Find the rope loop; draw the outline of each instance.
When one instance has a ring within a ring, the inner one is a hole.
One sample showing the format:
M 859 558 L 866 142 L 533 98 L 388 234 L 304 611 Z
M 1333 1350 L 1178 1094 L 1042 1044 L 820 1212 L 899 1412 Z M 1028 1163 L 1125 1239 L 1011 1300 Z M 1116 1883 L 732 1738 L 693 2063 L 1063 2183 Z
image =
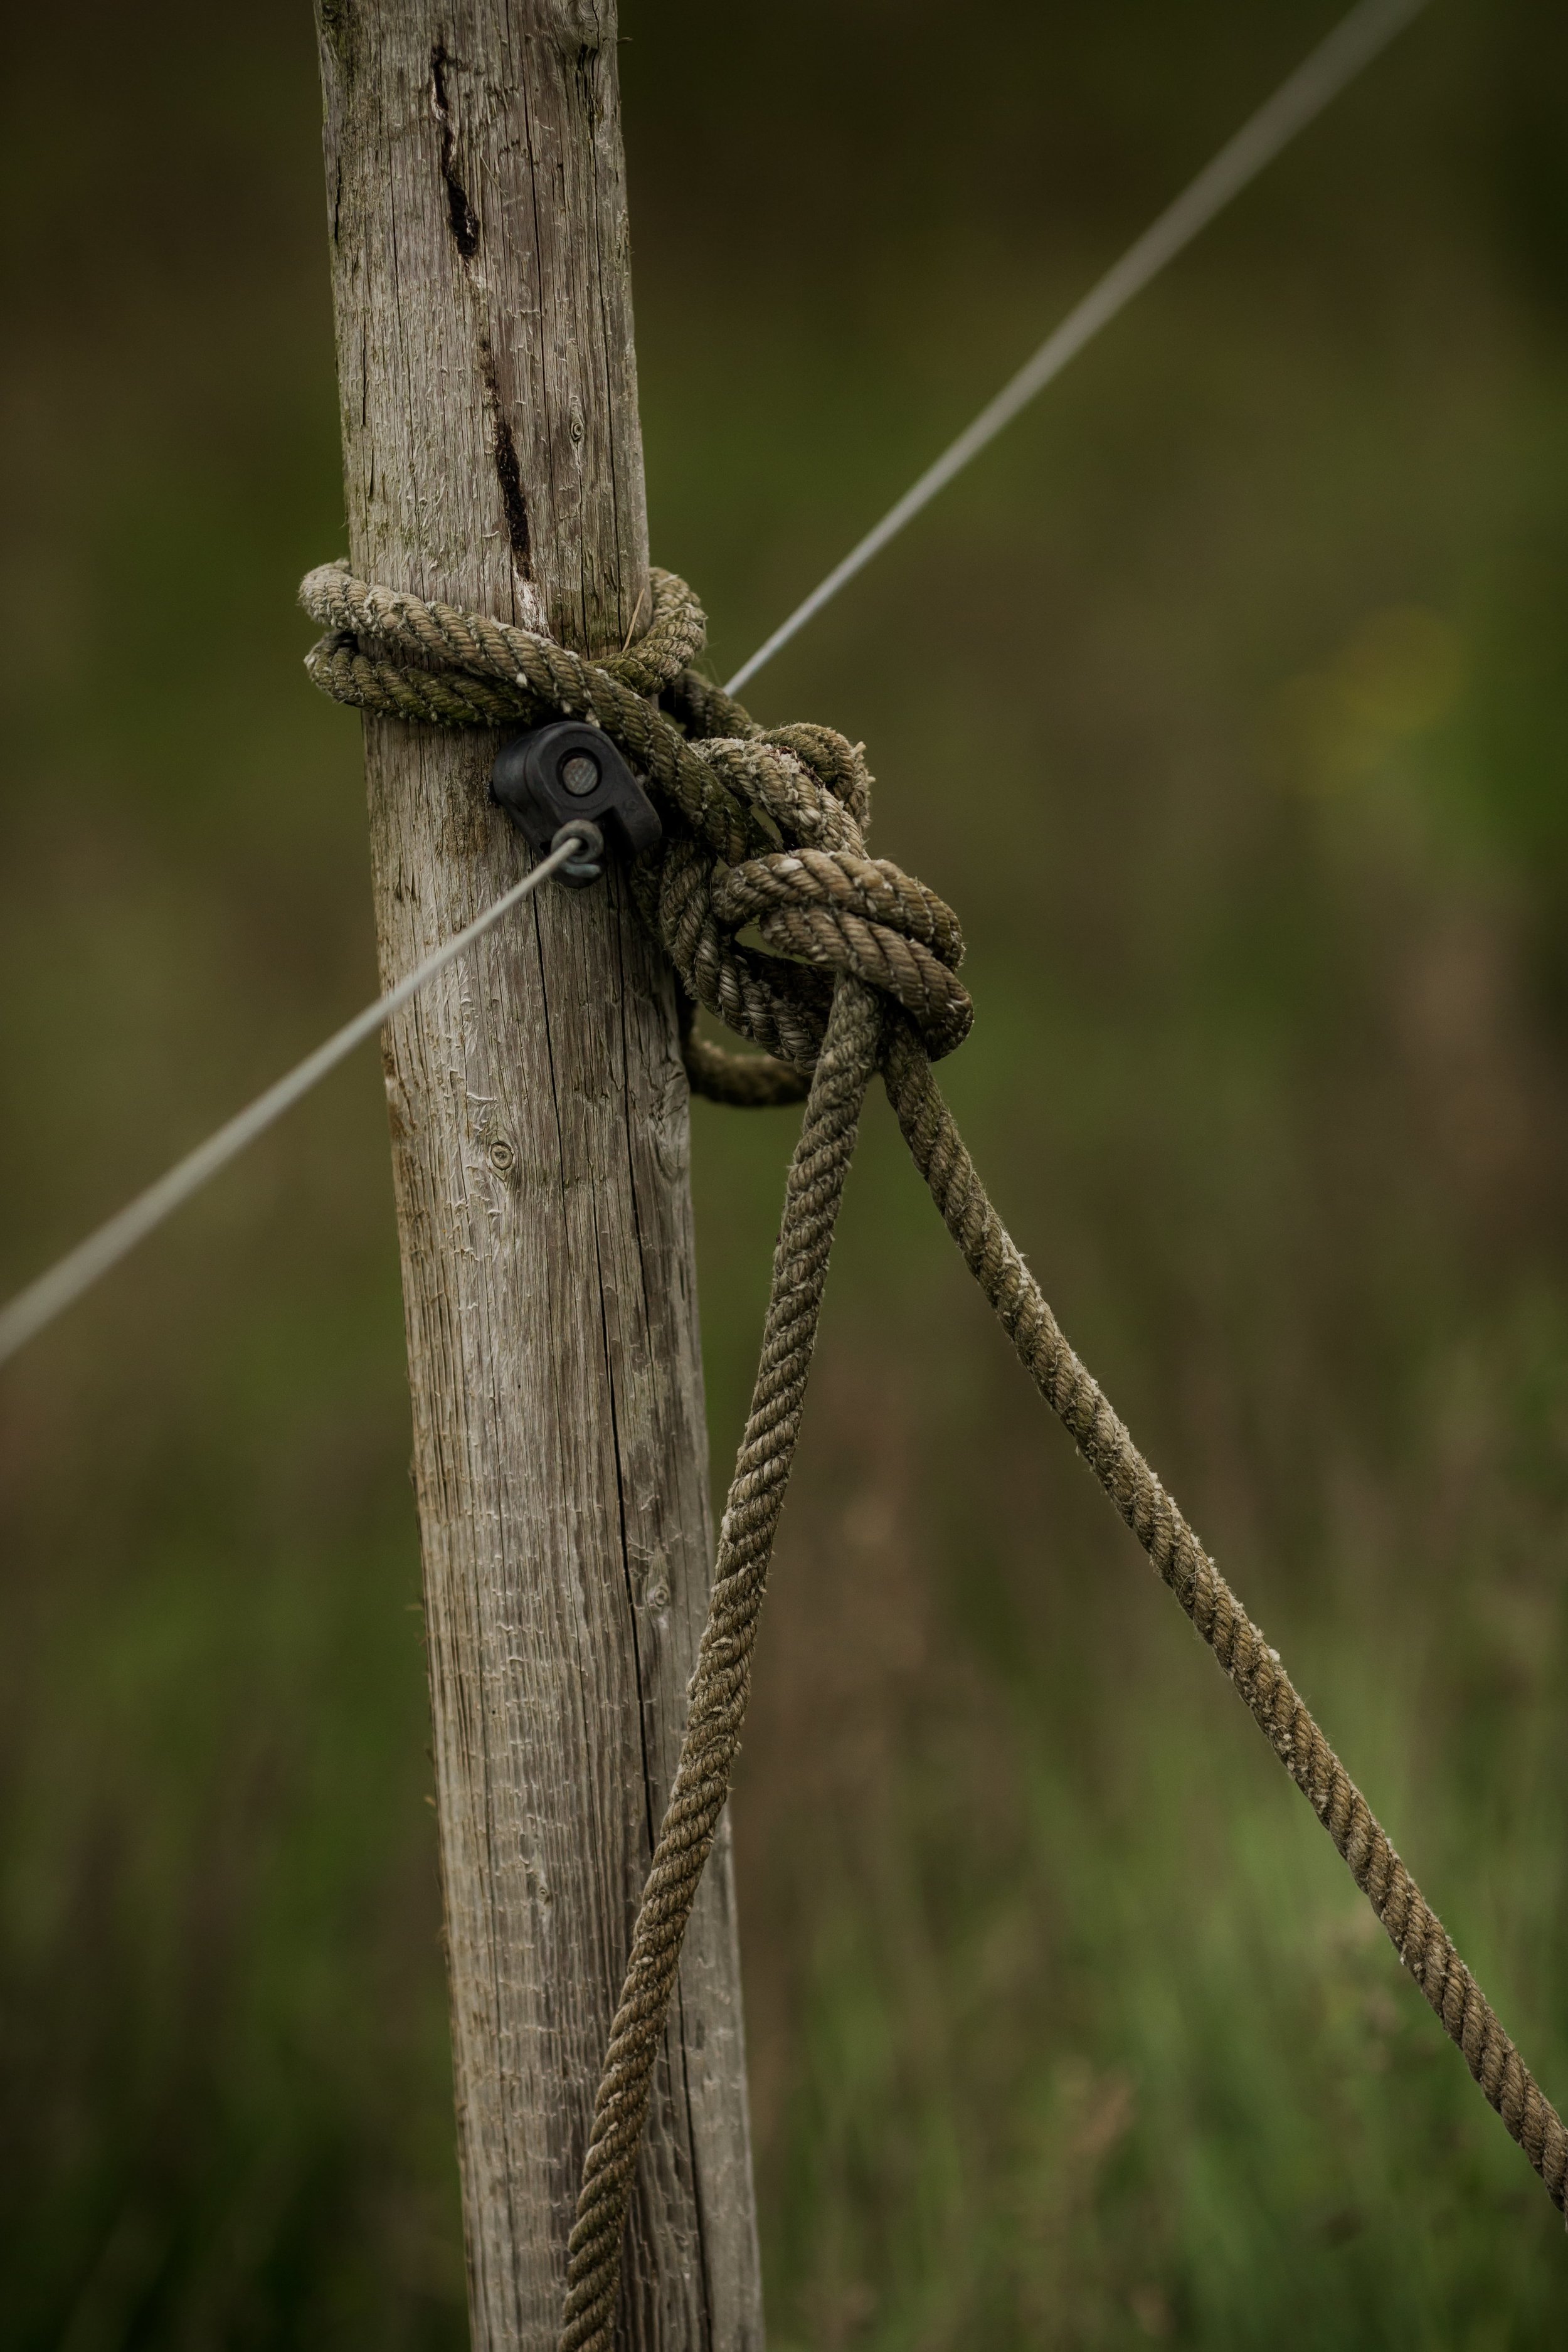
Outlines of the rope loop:
M 985 1192 L 929 1066 L 967 1034 L 973 1011 L 957 975 L 963 942 L 952 911 L 929 888 L 866 849 L 871 782 L 861 749 L 826 726 L 764 729 L 692 666 L 705 641 L 701 607 L 676 575 L 655 572 L 652 621 L 635 646 L 594 664 L 529 632 L 364 584 L 339 563 L 309 575 L 300 598 L 326 630 L 307 665 L 324 691 L 390 718 L 499 728 L 556 713 L 602 726 L 645 776 L 661 808 L 663 843 L 630 867 L 636 900 L 679 974 L 684 1055 L 694 1089 L 735 1104 L 806 1101 L 788 1179 L 756 1385 L 730 1493 L 677 1772 L 649 1869 L 605 2062 L 570 2242 L 560 2352 L 609 2352 L 619 2302 L 621 2238 L 684 1931 L 726 1800 L 747 1702 L 752 1652 L 801 1417 L 833 1234 L 868 1087 L 879 1070 L 909 1150 L 951 1234 L 1026 1369 L 1317 1814 L 1405 1966 L 1561 2211 L 1568 2211 L 1568 2132 L 1272 1650 L 1071 1347 Z M 765 1052 L 736 1056 L 692 1034 L 699 1003 Z
M 339 562 L 308 574 L 300 601 L 325 632 L 306 658 L 310 679 L 333 698 L 402 722 L 500 729 L 561 715 L 602 727 L 646 779 L 664 825 L 664 841 L 630 868 L 634 900 L 673 966 L 689 1007 L 703 1006 L 771 1058 L 762 1065 L 697 1040 L 684 1016 L 687 1066 L 694 1089 L 735 1104 L 801 1099 L 820 1051 L 835 977 L 856 979 L 892 1000 L 915 1025 L 929 1057 L 941 1058 L 963 1042 L 973 1022 L 973 1003 L 956 973 L 964 950 L 957 919 L 935 892 L 866 849 L 872 783 L 861 747 L 827 726 L 804 722 L 766 730 L 693 666 L 706 646 L 706 617 L 692 590 L 673 572 L 654 569 L 648 627 L 621 652 L 594 662 L 530 630 L 364 583 Z

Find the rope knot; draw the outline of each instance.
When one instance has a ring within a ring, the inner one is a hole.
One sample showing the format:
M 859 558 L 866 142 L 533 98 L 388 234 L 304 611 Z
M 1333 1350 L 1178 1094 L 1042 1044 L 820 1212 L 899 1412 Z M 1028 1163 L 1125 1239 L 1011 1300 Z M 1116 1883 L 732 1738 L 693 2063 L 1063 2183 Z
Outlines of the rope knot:
M 325 632 L 306 659 L 311 681 L 335 698 L 404 722 L 500 729 L 558 716 L 589 720 L 605 731 L 646 778 L 664 822 L 664 841 L 629 869 L 636 903 L 672 962 L 686 998 L 687 1062 L 694 1087 L 733 1102 L 798 1099 L 819 1053 L 835 974 L 850 974 L 891 999 L 914 1025 L 930 1057 L 949 1054 L 969 1032 L 973 1005 L 956 975 L 963 940 L 952 911 L 922 884 L 866 851 L 871 783 L 862 749 L 828 727 L 804 722 L 768 730 L 692 666 L 705 646 L 706 619 L 694 593 L 676 574 L 655 569 L 647 629 L 619 653 L 591 662 L 538 633 L 362 582 L 339 562 L 308 574 L 300 600 Z M 722 1053 L 689 1034 L 700 1003 L 773 1058 L 763 1064 Z M 738 936 L 753 927 L 761 949 Z
M 916 1025 L 931 1059 L 950 1052 L 966 1037 L 973 1020 L 973 1005 L 955 971 L 963 953 L 963 937 L 952 911 L 939 897 L 889 861 L 870 858 L 851 846 L 808 848 L 744 861 L 716 875 L 710 899 L 716 920 L 732 931 L 753 920 L 765 944 L 786 956 L 827 971 L 850 973 L 895 999 Z
M 800 1071 L 815 1070 L 788 1181 L 757 1381 L 730 1496 L 679 1763 L 641 1902 L 601 2079 L 571 2240 L 560 2352 L 605 2352 L 615 2325 L 625 2219 L 685 1928 L 722 1811 L 746 1709 L 752 1646 L 800 1420 L 835 1223 L 866 1092 L 878 1064 L 908 1146 L 952 1234 L 1030 1374 L 1319 1816 L 1407 1968 L 1560 2209 L 1568 2209 L 1568 2133 L 1279 1663 L 1065 1337 L 985 1192 L 928 1065 L 967 1034 L 973 1008 L 955 973 L 963 950 L 956 918 L 932 891 L 865 848 L 871 786 L 861 749 L 826 727 L 764 729 L 691 666 L 705 639 L 700 606 L 675 575 L 655 572 L 652 619 L 644 638 L 603 663 L 590 663 L 535 634 L 365 585 L 337 564 L 310 575 L 300 595 L 326 630 L 308 666 L 326 692 L 392 717 L 484 727 L 590 714 L 644 775 L 659 801 L 664 839 L 629 866 L 637 900 L 681 978 L 689 1018 L 699 1002 L 781 1059 L 730 1056 L 687 1034 L 692 1085 L 732 1102 L 783 1100 L 806 1092 Z M 835 987 L 848 973 L 893 1001 L 902 1017 L 887 1023 L 866 989 Z

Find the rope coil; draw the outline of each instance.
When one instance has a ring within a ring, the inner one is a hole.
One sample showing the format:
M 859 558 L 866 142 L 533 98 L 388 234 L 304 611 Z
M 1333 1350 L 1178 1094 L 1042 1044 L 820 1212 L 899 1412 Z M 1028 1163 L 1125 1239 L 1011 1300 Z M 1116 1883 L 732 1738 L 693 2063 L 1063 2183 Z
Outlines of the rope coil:
M 768 731 L 689 667 L 705 642 L 705 618 L 691 591 L 673 574 L 655 570 L 649 630 L 624 652 L 595 664 L 533 633 L 364 583 L 339 562 L 310 573 L 300 600 L 327 632 L 306 658 L 312 682 L 335 698 L 395 719 L 450 726 L 531 724 L 549 715 L 584 719 L 603 729 L 644 775 L 665 824 L 665 842 L 630 867 L 636 899 L 693 1005 L 701 1005 L 791 1070 L 763 1074 L 773 1099 L 798 1098 L 821 1045 L 835 974 L 858 978 L 894 998 L 915 1023 L 933 1058 L 953 1050 L 969 1032 L 973 1007 L 955 971 L 963 946 L 956 918 L 934 893 L 865 849 L 871 782 L 860 748 L 824 725 L 794 725 Z M 688 1064 L 704 1092 L 724 1088 L 724 1071 L 713 1047 Z M 736 934 L 753 921 L 770 954 L 739 943 Z
M 973 1007 L 956 974 L 963 946 L 956 918 L 935 892 L 865 849 L 871 783 L 861 748 L 819 725 L 766 730 L 691 667 L 705 641 L 701 606 L 676 575 L 657 571 L 647 633 L 619 655 L 595 664 L 527 631 L 369 585 L 334 563 L 308 575 L 300 600 L 327 632 L 307 658 L 313 682 L 337 698 L 386 717 L 440 725 L 497 727 L 564 715 L 603 727 L 647 779 L 666 826 L 662 845 L 630 866 L 635 899 L 680 982 L 683 1054 L 694 1090 L 742 1107 L 806 1099 L 791 1163 L 752 1403 L 730 1491 L 677 1772 L 647 1880 L 605 2062 L 571 2242 L 560 2352 L 609 2352 L 618 2300 L 622 2236 L 657 2056 L 695 1893 L 723 1811 L 749 1694 L 751 1655 L 801 1418 L 831 1244 L 866 1094 L 879 1070 L 908 1147 L 958 1248 L 1030 1375 L 1323 1824 L 1392 1943 L 1560 2210 L 1568 2213 L 1568 2133 L 1288 1675 L 1072 1349 L 986 1193 L 930 1066 L 968 1034 Z M 700 1004 L 764 1052 L 733 1055 L 693 1034 Z M 754 924 L 765 952 L 736 937 Z

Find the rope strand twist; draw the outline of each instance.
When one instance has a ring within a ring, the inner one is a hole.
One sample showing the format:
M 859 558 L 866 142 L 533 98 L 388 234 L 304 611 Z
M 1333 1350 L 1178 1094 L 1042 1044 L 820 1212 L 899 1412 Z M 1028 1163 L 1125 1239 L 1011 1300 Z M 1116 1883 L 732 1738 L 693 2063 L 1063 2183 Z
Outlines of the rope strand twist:
M 766 730 L 693 667 L 706 637 L 702 609 L 683 581 L 656 570 L 648 629 L 620 655 L 595 663 L 528 631 L 362 583 L 339 562 L 309 574 L 300 599 L 325 633 L 307 659 L 310 677 L 328 694 L 386 718 L 446 726 L 500 728 L 561 715 L 603 727 L 646 779 L 665 823 L 662 845 L 630 868 L 635 900 L 679 977 L 686 1065 L 694 1090 L 742 1107 L 806 1099 L 789 1175 L 752 1403 L 730 1491 L 677 1771 L 645 1885 L 598 2091 L 569 2255 L 561 2352 L 609 2352 L 617 2308 L 625 2220 L 682 1940 L 725 1802 L 749 1695 L 752 1652 L 798 1432 L 835 1225 L 870 1079 L 879 1071 L 907 1145 L 959 1250 L 1031 1377 L 1323 1824 L 1392 1943 L 1560 2211 L 1568 2211 L 1568 2133 L 1281 1664 L 1074 1351 L 985 1192 L 930 1066 L 967 1035 L 973 1010 L 957 973 L 963 945 L 956 917 L 928 887 L 866 850 L 871 785 L 861 747 L 820 725 Z M 694 1034 L 700 1004 L 763 1052 L 736 1055 Z M 754 925 L 763 950 L 737 937 Z
M 638 907 L 672 962 L 689 1006 L 701 1005 L 788 1069 L 747 1071 L 738 1082 L 778 1100 L 799 1099 L 821 1043 L 835 974 L 849 974 L 892 996 L 914 1022 L 933 1057 L 951 1052 L 969 1032 L 973 1007 L 955 971 L 963 949 L 956 917 L 933 892 L 866 850 L 871 782 L 860 747 L 823 725 L 796 725 L 768 730 L 689 666 L 704 643 L 705 619 L 690 590 L 673 574 L 655 570 L 649 630 L 623 653 L 595 663 L 531 632 L 361 583 L 340 562 L 308 574 L 300 599 L 326 633 L 306 659 L 311 680 L 331 696 L 388 717 L 437 725 L 504 727 L 563 715 L 601 726 L 645 777 L 666 827 L 664 842 L 630 869 Z M 727 1100 L 725 1057 L 713 1047 L 695 1057 L 694 1081 Z M 735 934 L 753 922 L 769 953 L 740 944 Z

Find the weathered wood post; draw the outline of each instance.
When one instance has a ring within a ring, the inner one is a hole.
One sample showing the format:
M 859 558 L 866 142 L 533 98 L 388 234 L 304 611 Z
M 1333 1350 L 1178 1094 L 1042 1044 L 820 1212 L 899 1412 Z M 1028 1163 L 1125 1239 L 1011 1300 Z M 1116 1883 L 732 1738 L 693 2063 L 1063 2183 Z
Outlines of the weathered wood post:
M 688 1172 L 688 1100 L 667 980 L 615 874 L 589 892 L 546 888 L 391 1024 L 386 1062 L 412 1392 L 473 2335 L 483 2352 L 553 2347 L 581 2156 L 637 1895 L 672 1770 L 712 1563 Z M 648 573 L 613 0 L 318 0 L 350 552 L 362 576 L 537 626 L 589 653 L 619 646 L 636 624 Z M 709 1871 L 689 1939 L 628 2234 L 623 2323 L 626 2343 L 669 2352 L 760 2347 L 762 2336 L 731 1874 L 725 1852 Z M 497 740 L 366 719 L 365 746 L 380 960 L 387 982 L 500 892 L 526 854 L 486 795 Z

